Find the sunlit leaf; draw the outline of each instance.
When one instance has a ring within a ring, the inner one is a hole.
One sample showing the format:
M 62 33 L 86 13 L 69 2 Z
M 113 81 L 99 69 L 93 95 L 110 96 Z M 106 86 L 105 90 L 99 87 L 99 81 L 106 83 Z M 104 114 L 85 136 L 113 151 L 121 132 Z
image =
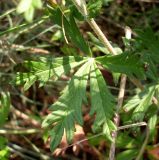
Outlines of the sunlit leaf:
M 114 98 L 113 97 L 108 89 L 105 81 L 100 71 L 95 63 L 91 66 L 90 81 L 91 99 L 91 111 L 90 113 L 92 116 L 95 112 L 96 114 L 96 118 L 94 124 L 94 125 L 100 127 L 103 123 L 104 125 L 103 131 L 109 139 L 111 139 L 111 130 L 110 125 L 111 123 L 109 122 L 112 117 L 115 104 Z M 114 127 L 113 128 L 114 130 Z
M 86 61 L 82 58 L 80 57 L 68 56 L 70 57 L 52 58 L 50 60 L 44 59 L 43 58 L 41 62 L 35 61 L 27 61 L 23 64 L 32 72 L 24 73 L 17 73 L 16 82 L 17 85 L 25 83 L 24 88 L 24 90 L 27 90 L 36 80 L 40 81 L 40 86 L 43 86 L 50 78 L 54 78 L 52 79 L 57 80 L 63 74 L 67 74 L 71 69 L 76 67 L 80 65 Z
M 52 126 L 52 124 L 56 123 L 56 127 L 51 131 L 52 133 L 51 138 L 52 136 L 52 142 L 51 147 L 53 151 L 55 148 L 59 143 L 62 137 L 64 131 L 65 129 L 67 140 L 67 141 L 71 141 L 73 137 L 75 129 L 75 122 L 81 125 L 83 124 L 82 112 L 81 107 L 83 100 L 86 99 L 86 88 L 90 67 L 92 63 L 90 60 L 84 64 L 75 74 L 72 78 L 68 85 L 63 91 L 63 93 L 56 103 L 54 103 L 51 107 L 52 113 L 51 113 L 47 116 L 43 122 L 42 127 L 47 127 Z M 56 136 L 59 135 L 57 139 Z

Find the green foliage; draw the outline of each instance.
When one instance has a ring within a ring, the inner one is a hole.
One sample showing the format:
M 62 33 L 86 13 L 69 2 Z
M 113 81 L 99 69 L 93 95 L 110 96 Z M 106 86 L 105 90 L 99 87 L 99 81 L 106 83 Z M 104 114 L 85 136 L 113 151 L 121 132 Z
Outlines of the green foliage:
M 74 18 L 72 14 L 70 15 L 68 19 L 66 17 L 64 13 L 61 8 L 57 7 L 58 8 L 53 8 L 49 7 L 49 11 L 51 14 L 50 16 L 54 23 L 55 23 L 62 27 L 62 29 L 64 36 L 66 40 L 66 42 L 69 37 L 71 41 L 71 42 L 83 52 L 86 54 L 90 55 L 91 53 L 91 51 L 88 45 L 85 41 L 77 26 Z
M 115 104 L 115 102 L 114 97 L 113 97 L 108 89 L 104 79 L 100 71 L 95 63 L 91 66 L 90 77 L 90 81 L 91 99 L 91 106 L 92 106 L 90 114 L 93 115 L 95 112 L 96 114 L 96 118 L 94 123 L 94 127 L 96 128 L 102 125 L 103 125 L 103 133 L 111 140 L 112 140 L 111 133 L 111 131 L 116 129 L 115 125 L 110 121 L 113 115 L 113 111 Z M 100 109 L 100 113 L 99 111 Z
M 8 155 L 8 152 L 9 150 L 6 146 L 4 149 L 0 150 L 0 159 L 3 160 L 8 160 L 9 153 Z
M 77 57 L 69 56 L 68 57 L 64 57 L 56 58 L 49 57 L 48 59 L 41 59 L 43 60 L 38 62 L 34 61 L 27 61 L 23 64 L 32 72 L 24 73 L 17 73 L 16 82 L 17 86 L 19 84 L 24 84 L 24 90 L 27 90 L 36 80 L 40 81 L 40 86 L 43 86 L 51 77 L 55 80 L 56 80 L 63 74 L 67 74 L 71 69 L 76 67 L 83 63 L 84 61 L 85 60 L 81 57 Z
M 118 148 L 132 149 L 132 148 L 136 149 L 135 148 L 140 145 L 140 141 L 137 140 L 139 139 L 135 139 L 128 135 L 128 133 L 124 132 L 126 133 L 119 133 L 118 137 L 117 138 L 116 144 Z
M 10 109 L 10 94 L 8 92 L 4 93 L 6 92 L 1 92 L 0 107 L 0 118 L 1 116 L 0 121 L 0 127 L 4 125 L 5 121 L 7 120 Z
M 9 92 L 1 92 L 0 105 L 0 128 L 3 127 L 3 126 L 8 118 L 8 116 L 10 109 L 10 96 Z M 1 136 L 0 137 L 0 159 L 5 160 L 9 159 L 8 158 L 8 155 L 9 151 L 7 146 L 6 145 L 7 141 L 5 137 Z
M 154 115 L 150 117 L 148 123 L 150 135 L 150 139 L 154 140 L 154 137 L 156 133 L 157 117 L 158 118 L 157 114 L 154 114 Z
M 115 56 L 108 56 L 98 57 L 96 58 L 97 62 L 99 62 L 101 64 L 107 69 L 114 72 L 119 73 L 123 73 L 131 77 L 135 76 L 137 77 L 144 78 L 144 73 L 141 60 L 137 57 L 139 56 L 135 54 L 123 53 L 124 54 L 120 54 Z
M 34 15 L 35 9 L 41 9 L 42 7 L 42 1 L 40 0 L 21 0 L 18 6 L 17 7 L 17 13 L 22 14 L 20 13 L 24 13 L 25 20 L 26 19 L 28 22 L 32 22 Z
M 152 29 L 153 28 L 148 27 L 150 28 L 148 28 L 141 30 L 137 30 L 138 35 L 137 40 L 138 45 L 142 45 L 139 47 L 143 47 L 144 51 L 145 50 L 144 52 L 145 54 L 150 56 L 150 57 L 154 62 L 158 63 L 159 59 L 159 52 L 158 48 L 159 40 L 159 36 L 155 35 L 155 34 Z
M 44 119 L 42 126 L 50 133 L 46 133 L 45 137 L 50 136 L 51 142 L 50 147 L 52 151 L 57 148 L 61 141 L 63 135 L 66 134 L 67 142 L 71 144 L 75 130 L 75 124 L 83 125 L 83 114 L 82 110 L 83 104 L 90 104 L 90 115 L 93 119 L 92 128 L 94 132 L 102 132 L 98 141 L 93 144 L 96 145 L 103 138 L 113 142 L 112 132 L 118 129 L 113 120 L 116 109 L 119 85 L 118 83 L 121 74 L 125 74 L 129 78 L 137 78 L 144 85 L 145 89 L 134 94 L 134 86 L 127 82 L 125 98 L 127 103 L 120 109 L 121 119 L 120 124 L 123 125 L 135 121 L 145 121 L 148 125 L 150 133 L 149 141 L 152 142 L 156 137 L 156 126 L 158 123 L 158 104 L 153 104 L 154 95 L 159 101 L 158 87 L 159 77 L 158 71 L 159 53 L 159 37 L 150 27 L 145 29 L 137 30 L 135 38 L 130 40 L 124 38 L 125 47 L 123 50 L 117 45 L 110 42 L 118 55 L 110 55 L 110 52 L 100 40 L 91 33 L 89 33 L 84 37 L 78 26 L 83 21 L 87 21 L 99 15 L 102 5 L 108 5 L 111 0 L 91 0 L 87 1 L 88 17 L 84 17 L 78 10 L 71 0 L 57 1 L 57 3 L 47 5 L 47 16 L 41 17 L 32 22 L 35 13 L 35 9 L 42 9 L 42 0 L 21 0 L 16 10 L 18 14 L 23 14 L 26 21 L 31 23 L 22 24 L 16 23 L 12 26 L 12 23 L 9 24 L 11 27 L 0 33 L 0 36 L 8 36 L 11 41 L 15 43 L 19 43 L 21 39 L 16 39 L 14 32 L 18 31 L 18 34 L 24 33 L 23 38 L 28 37 L 30 42 L 34 34 L 29 31 L 38 25 L 37 33 L 41 30 L 40 26 L 49 16 L 53 23 L 59 25 L 52 30 L 49 30 L 49 36 L 46 38 L 49 42 L 41 42 L 45 36 L 40 38 L 32 44 L 35 46 L 23 46 L 26 42 L 22 43 L 22 47 L 36 47 L 45 49 L 45 46 L 52 55 L 56 52 L 57 57 L 48 56 L 38 59 L 34 58 L 22 60 L 22 64 L 17 64 L 23 68 L 15 67 L 17 60 L 14 66 L 18 72 L 15 80 L 17 85 L 24 85 L 24 90 L 29 89 L 37 80 L 40 87 L 48 84 L 46 82 L 59 82 L 60 77 L 64 75 L 68 76 L 69 80 L 67 85 L 61 93 L 59 98 L 50 106 L 50 113 Z M 120 152 L 115 159 L 119 160 L 135 159 L 139 151 L 145 135 L 140 136 L 143 131 L 136 127 L 132 129 L 119 130 L 116 145 Z M 10 107 L 10 98 L 8 93 L 2 92 L 0 104 L 0 128 L 4 125 L 7 119 Z M 7 157 L 8 150 L 5 146 L 7 142 L 4 137 L 0 137 L 0 159 Z M 114 77 L 115 86 L 108 86 L 105 79 L 112 82 Z M 118 15 L 113 19 L 120 19 L 121 10 L 117 10 Z M 8 47 L 10 51 L 14 51 L 14 45 L 12 45 Z M 114 15 L 113 11 L 107 8 L 109 13 Z M 107 69 L 109 72 L 111 78 L 107 77 Z M 48 22 L 41 28 L 43 29 L 49 24 Z M 67 56 L 63 56 L 58 50 L 63 52 Z M 105 69 L 106 74 L 100 71 Z M 46 30 L 38 34 L 42 35 Z M 23 58 L 23 52 L 19 54 Z M 63 39 L 66 42 L 63 46 Z M 55 46 L 52 53 L 52 46 Z M 9 61 L 12 61 L 12 57 L 10 57 Z M 25 32 L 30 33 L 26 36 Z M 89 39 L 89 43 L 85 39 Z M 112 88 L 111 92 L 108 88 Z M 35 35 L 36 39 L 39 36 Z M 51 36 L 51 41 L 48 40 Z
M 89 17 L 92 18 L 96 17 L 99 13 L 101 9 L 103 1 L 104 0 L 89 0 L 87 7 L 89 13 Z
M 84 64 L 75 74 L 66 88 L 64 89 L 63 93 L 57 102 L 53 104 L 51 108 L 53 112 L 47 116 L 43 122 L 42 127 L 47 127 L 56 123 L 56 127 L 51 132 L 51 137 L 52 141 L 51 145 L 51 149 L 54 150 L 60 142 L 65 128 L 66 136 L 69 143 L 72 140 L 75 129 L 74 127 L 75 123 L 76 122 L 81 125 L 83 124 L 82 115 L 81 104 L 82 106 L 82 101 L 85 101 L 86 97 L 86 88 L 88 76 L 90 68 L 92 61 L 89 60 L 89 61 Z M 58 130 L 58 134 L 57 136 L 57 132 Z
M 143 120 L 145 113 L 148 109 L 148 108 L 151 104 L 152 102 L 152 98 L 155 92 L 155 86 L 151 86 L 147 88 L 143 91 L 131 98 L 126 104 L 123 108 L 125 109 L 123 110 L 129 111 L 134 108 L 135 108 L 132 115 L 132 119 L 135 120 Z
M 129 160 L 127 159 L 132 160 L 137 156 L 138 150 L 134 149 L 129 149 L 131 150 L 127 150 L 122 152 L 117 155 L 117 160 Z
M 91 32 L 89 32 L 87 33 L 90 38 L 92 43 L 95 47 L 95 51 L 99 51 L 105 53 L 106 54 L 110 54 L 110 51 L 106 48 L 105 47 L 101 41 L 100 43 L 100 39 L 99 41 Z M 121 48 L 119 48 L 116 44 L 112 44 L 115 50 L 118 54 L 121 54 L 122 52 Z

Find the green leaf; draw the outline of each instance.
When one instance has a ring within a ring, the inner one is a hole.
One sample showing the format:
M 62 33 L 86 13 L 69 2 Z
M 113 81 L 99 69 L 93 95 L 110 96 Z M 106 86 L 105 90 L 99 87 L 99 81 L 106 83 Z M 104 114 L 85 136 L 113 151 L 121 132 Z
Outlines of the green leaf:
M 112 132 L 113 131 L 117 130 L 117 128 L 113 122 L 109 119 L 106 119 L 106 120 L 103 125 L 103 134 L 107 137 L 105 138 L 109 138 L 107 139 L 113 142 L 114 140 L 112 138 L 112 134 L 111 136 Z M 99 112 L 99 111 L 98 110 L 98 112 Z
M 69 21 L 65 16 L 61 9 L 59 8 L 54 8 L 56 9 L 50 8 L 49 9 L 50 14 L 51 12 L 51 16 L 50 16 L 54 23 L 55 23 L 62 27 L 64 32 L 63 34 L 65 34 L 66 38 L 70 38 L 71 42 L 82 51 L 86 54 L 90 55 L 91 53 L 91 51 L 88 45 L 85 41 L 77 26 L 73 16 L 71 13 Z
M 97 57 L 96 60 L 98 62 L 101 64 L 107 69 L 114 72 L 119 73 L 123 73 L 131 77 L 135 76 L 140 78 L 144 78 L 144 73 L 143 69 L 142 64 L 139 57 L 135 54 L 123 53 L 124 54 L 120 54 L 115 56 L 107 56 Z
M 89 17 L 92 18 L 96 17 L 99 13 L 102 7 L 103 1 L 104 0 L 89 0 L 87 7 L 87 9 L 89 13 Z
M 118 154 L 116 159 L 119 160 L 132 160 L 137 156 L 138 150 L 136 149 L 130 149 L 132 150 L 127 150 L 122 152 Z
M 10 148 L 6 147 L 1 150 L 0 151 L 0 159 L 3 160 L 8 160 L 9 156 L 9 149 Z
M 156 133 L 157 117 L 158 119 L 157 114 L 155 114 L 149 119 L 148 123 L 149 129 L 149 134 L 150 134 L 149 138 L 154 139 L 154 137 Z
M 87 32 L 88 36 L 90 37 L 91 41 L 95 47 L 95 51 L 98 50 L 96 51 L 100 51 L 106 54 L 110 54 L 110 51 L 103 45 L 104 44 L 100 42 L 100 40 L 95 37 L 91 32 Z M 122 52 L 122 51 L 116 44 L 112 44 L 113 47 L 115 51 L 119 54 L 123 53 Z
M 71 69 L 76 67 L 80 65 L 85 62 L 84 58 L 75 56 L 68 56 L 70 57 L 53 58 L 47 59 L 43 58 L 41 62 L 33 61 L 27 61 L 23 64 L 31 71 L 27 73 L 17 73 L 16 82 L 17 85 L 25 83 L 24 88 L 24 90 L 27 90 L 36 80 L 40 81 L 40 86 L 43 86 L 50 78 L 54 78 L 52 79 L 56 80 L 63 74 L 67 74 Z
M 105 81 L 100 71 L 95 63 L 91 66 L 90 82 L 91 100 L 91 109 L 90 113 L 92 116 L 95 112 L 96 114 L 96 118 L 94 124 L 94 126 L 98 126 L 98 127 L 104 124 L 103 133 L 105 133 L 108 138 L 111 139 L 111 136 L 110 121 L 109 119 L 113 118 L 112 117 L 115 104 L 115 101 L 113 97 L 108 89 Z
M 34 8 L 41 9 L 42 7 L 42 1 L 40 0 L 32 0 L 32 5 Z
M 51 110 L 53 110 L 53 112 L 48 115 L 45 119 L 42 124 L 43 127 L 51 127 L 55 122 L 56 128 L 53 128 L 53 134 L 54 134 L 52 138 L 53 139 L 52 144 L 52 149 L 54 149 L 59 143 L 62 137 L 64 131 L 65 129 L 67 140 L 70 142 L 73 137 L 73 136 L 75 129 L 75 122 L 76 122 L 81 125 L 83 124 L 82 113 L 81 107 L 82 103 L 86 98 L 86 87 L 90 68 L 92 61 L 90 60 L 84 64 L 75 74 L 72 78 L 68 85 L 63 91 L 63 93 L 56 103 L 55 103 L 51 106 Z M 59 139 L 54 137 L 59 134 Z
M 150 87 L 141 92 L 130 99 L 127 103 L 123 108 L 125 109 L 123 110 L 129 111 L 133 109 L 134 108 L 135 108 L 133 112 L 132 118 L 138 120 L 140 120 L 138 119 L 142 120 L 144 115 L 145 115 L 145 113 L 152 102 L 152 98 L 155 92 L 155 86 L 150 86 Z
M 34 16 L 34 12 L 35 10 L 33 6 L 32 7 L 31 5 L 29 9 L 25 11 L 24 15 L 25 19 L 29 22 L 32 22 Z
M 138 120 L 142 120 L 143 118 L 142 114 L 143 115 L 145 115 L 145 113 L 150 105 L 152 104 L 152 98 L 155 92 L 155 86 L 153 86 L 149 87 L 146 91 L 145 95 L 142 96 L 144 97 L 140 97 L 140 102 L 139 104 L 135 109 L 133 113 L 132 118 Z
M 122 133 L 120 132 L 117 137 L 116 146 L 119 148 L 126 148 L 128 149 L 133 148 L 137 148 L 135 147 L 140 146 L 140 142 L 137 140 L 129 136 L 126 132 L 124 133 Z
M 7 119 L 8 119 L 8 115 L 10 110 L 10 96 L 9 92 L 1 92 L 1 96 L 0 103 L 1 101 L 0 106 L 0 127 L 2 127 Z
M 17 7 L 17 11 L 19 14 L 22 13 L 27 12 L 25 11 L 29 10 L 29 8 L 30 8 L 32 4 L 32 0 L 21 0 Z
M 57 125 L 53 128 L 55 129 L 53 129 L 49 132 L 50 134 L 51 139 L 50 146 L 51 151 L 53 151 L 55 148 L 56 150 L 56 148 L 61 141 L 62 137 L 64 133 L 64 127 L 62 123 L 61 125 Z
M 7 141 L 5 140 L 7 139 L 1 136 L 0 137 L 0 150 L 2 150 L 5 146 Z
M 150 56 L 153 60 L 154 62 L 158 63 L 159 59 L 159 45 L 158 47 L 159 41 L 159 36 L 156 36 L 151 27 L 148 27 L 148 28 L 140 30 L 137 30 L 138 35 L 137 40 L 137 42 L 141 44 L 141 47 L 143 47 L 148 50 L 148 52 L 144 52 L 144 54 L 146 54 Z

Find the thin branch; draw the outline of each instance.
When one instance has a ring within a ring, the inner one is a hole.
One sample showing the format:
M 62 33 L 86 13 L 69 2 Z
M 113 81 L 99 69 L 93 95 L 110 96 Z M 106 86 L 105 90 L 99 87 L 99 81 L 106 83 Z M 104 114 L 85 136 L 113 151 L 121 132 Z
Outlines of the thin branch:
M 114 121 L 118 129 L 120 119 L 119 112 L 119 111 L 122 106 L 124 97 L 126 82 L 127 76 L 123 74 L 121 77 L 120 88 L 118 96 L 118 103 L 116 107 L 116 111 L 114 119 Z M 114 131 L 113 134 L 113 141 L 110 148 L 109 156 L 109 160 L 114 160 L 115 154 L 115 150 L 116 146 L 115 148 L 115 143 L 117 135 L 117 131 Z
M 3 135 L 12 134 L 30 134 L 39 133 L 43 131 L 42 129 L 0 129 L 0 135 L 3 134 Z
M 120 118 L 119 111 L 121 109 L 123 102 L 125 91 L 127 76 L 124 74 L 121 75 L 120 88 L 118 96 L 118 102 L 116 107 L 116 111 L 114 119 L 114 121 L 118 129 L 118 127 L 120 122 Z M 115 152 L 116 146 L 115 146 L 117 135 L 117 131 L 114 131 L 113 134 L 113 142 L 111 143 L 109 155 L 109 160 L 114 160 L 115 156 Z M 129 27 L 125 27 L 125 36 L 127 39 L 131 39 L 131 29 Z
M 37 127 L 40 127 L 41 126 L 40 122 L 37 121 L 33 119 L 30 118 L 32 117 L 30 117 L 26 114 L 20 111 L 13 107 L 11 108 L 13 113 L 17 116 L 25 120 L 26 122 L 29 121 L 30 123 L 31 124 Z
M 91 19 L 87 19 L 87 23 L 88 22 L 90 26 L 96 34 L 101 42 L 103 42 L 103 45 L 109 50 L 112 55 L 117 55 L 117 54 L 113 47 L 110 43 L 106 36 L 104 34 L 101 30 L 97 24 L 92 17 Z
M 73 146 L 81 143 L 98 137 L 101 136 L 105 135 L 102 133 L 98 133 L 100 134 L 96 134 L 88 138 L 83 139 L 79 141 L 69 145 L 69 146 L 61 148 L 63 149 L 61 150 L 66 150 L 68 148 L 73 147 Z M 117 131 L 130 128 L 135 127 L 147 126 L 147 123 L 145 122 L 137 122 L 139 123 L 135 123 L 127 125 L 121 126 L 117 128 Z
M 146 136 L 142 146 L 140 150 L 138 155 L 135 160 L 140 160 L 144 152 L 149 139 L 149 133 L 150 135 L 149 128 L 147 125 L 146 132 Z
M 104 34 L 96 23 L 93 18 L 89 19 L 86 17 L 88 17 L 88 13 L 86 9 L 87 7 L 86 8 L 86 4 L 85 0 L 72 0 L 72 1 L 75 5 L 79 11 L 86 19 L 88 23 L 93 30 L 101 41 L 102 43 L 103 41 L 103 45 L 109 50 L 111 54 L 116 55 L 117 55 L 117 54 L 113 47 L 110 43 L 106 36 Z

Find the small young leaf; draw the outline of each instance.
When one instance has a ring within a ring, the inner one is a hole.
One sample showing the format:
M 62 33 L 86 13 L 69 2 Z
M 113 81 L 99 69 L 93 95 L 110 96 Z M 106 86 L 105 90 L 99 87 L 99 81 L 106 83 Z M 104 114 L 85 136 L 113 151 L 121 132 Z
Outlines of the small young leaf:
M 99 13 L 100 9 L 102 8 L 103 0 L 89 0 L 89 2 L 87 6 L 87 9 L 89 13 L 89 17 L 92 18 L 96 17 Z
M 56 148 L 61 141 L 62 137 L 64 133 L 64 126 L 62 125 L 57 125 L 53 128 L 55 129 L 53 129 L 49 132 L 50 134 L 51 139 L 50 146 L 51 151 L 53 151 L 55 148 L 56 150 Z

